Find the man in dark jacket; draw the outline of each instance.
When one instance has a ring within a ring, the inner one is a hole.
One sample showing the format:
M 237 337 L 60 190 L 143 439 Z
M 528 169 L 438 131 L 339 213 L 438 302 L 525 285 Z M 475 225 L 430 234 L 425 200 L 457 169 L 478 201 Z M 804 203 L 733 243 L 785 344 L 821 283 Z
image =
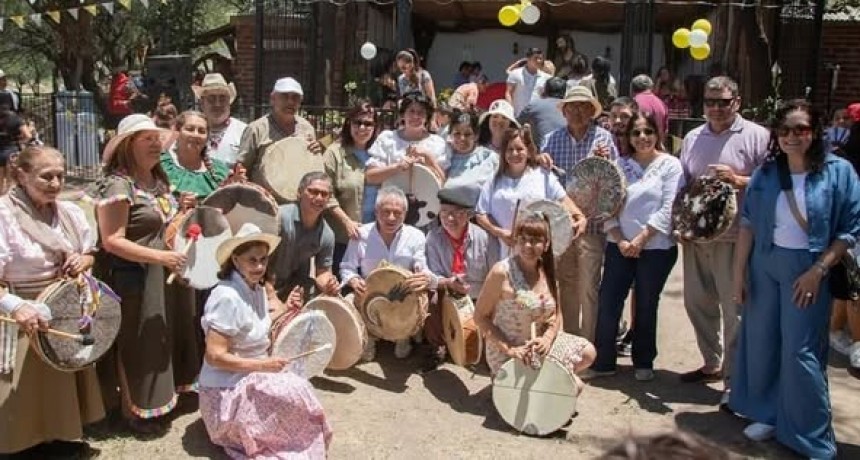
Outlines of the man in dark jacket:
M 563 99 L 566 89 L 566 81 L 558 77 L 554 77 L 547 80 L 544 89 L 543 97 L 530 102 L 522 111 L 518 117 L 520 123 L 529 123 L 532 129 L 532 132 L 536 145 L 541 146 L 545 136 L 551 132 L 566 125 L 566 121 L 558 107 L 559 102 Z

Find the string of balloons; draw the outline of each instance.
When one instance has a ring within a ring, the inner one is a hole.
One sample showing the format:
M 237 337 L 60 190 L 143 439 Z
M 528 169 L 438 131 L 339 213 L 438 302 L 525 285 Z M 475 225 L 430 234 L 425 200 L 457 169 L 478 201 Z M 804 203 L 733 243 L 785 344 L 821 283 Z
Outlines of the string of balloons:
M 522 0 L 519 4 L 502 6 L 498 13 L 498 19 L 501 24 L 506 27 L 511 27 L 521 20 L 524 24 L 531 25 L 535 24 L 540 20 L 541 14 L 540 9 L 528 0 Z
M 675 47 L 683 49 L 689 48 L 691 57 L 696 60 L 705 60 L 711 55 L 711 49 L 708 43 L 709 36 L 712 30 L 712 24 L 706 19 L 697 19 L 689 29 L 685 28 L 680 28 L 674 31 L 672 37 L 672 41 Z

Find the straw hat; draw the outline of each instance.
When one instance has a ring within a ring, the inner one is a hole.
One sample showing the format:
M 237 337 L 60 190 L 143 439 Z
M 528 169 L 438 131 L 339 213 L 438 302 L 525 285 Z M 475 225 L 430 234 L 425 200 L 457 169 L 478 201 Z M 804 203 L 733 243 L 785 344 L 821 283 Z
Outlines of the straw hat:
M 165 137 L 169 134 L 168 130 L 157 127 L 151 118 L 143 114 L 133 114 L 127 116 L 120 121 L 115 136 L 111 138 L 105 147 L 102 157 L 103 163 L 107 164 L 111 159 L 118 145 L 127 138 L 139 132 L 148 131 L 154 131 Z
M 218 73 L 210 73 L 205 75 L 200 86 L 191 86 L 196 98 L 200 99 L 205 95 L 207 91 L 226 90 L 229 94 L 231 104 L 234 102 L 237 96 L 237 92 L 234 84 L 230 83 L 228 84 L 222 74 Z
M 514 110 L 510 103 L 503 99 L 498 99 L 500 100 L 493 101 L 490 106 L 488 111 L 482 114 L 479 119 L 479 125 L 482 125 L 487 118 L 495 114 L 502 115 L 514 124 L 518 128 L 520 128 L 520 124 L 514 115 Z
M 562 111 L 565 104 L 573 102 L 590 102 L 594 108 L 594 112 L 591 118 L 597 118 L 603 110 L 602 106 L 598 100 L 593 95 L 590 89 L 584 86 L 574 86 L 567 91 L 563 100 L 559 102 L 558 107 Z
M 252 223 L 245 223 L 232 238 L 227 239 L 219 245 L 216 251 L 216 259 L 220 267 L 223 266 L 237 248 L 242 245 L 249 242 L 260 242 L 268 245 L 268 254 L 271 255 L 278 245 L 281 239 L 278 236 L 261 232 L 259 227 Z

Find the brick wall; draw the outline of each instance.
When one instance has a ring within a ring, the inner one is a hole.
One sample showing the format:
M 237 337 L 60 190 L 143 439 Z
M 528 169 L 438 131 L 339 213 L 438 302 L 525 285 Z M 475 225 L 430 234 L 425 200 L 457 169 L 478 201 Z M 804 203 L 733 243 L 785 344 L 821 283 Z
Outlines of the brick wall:
M 829 74 L 825 67 L 826 63 L 836 64 L 840 65 L 837 87 L 832 95 L 831 104 L 832 109 L 845 107 L 848 103 L 860 101 L 860 22 L 836 22 L 826 21 L 823 27 L 821 49 L 821 66 L 818 77 L 818 85 L 816 99 L 822 104 L 826 103 L 828 87 L 830 83 Z
M 235 16 L 231 18 L 231 23 L 235 28 L 235 37 L 236 55 L 233 62 L 233 75 L 240 102 L 245 104 L 249 104 L 253 102 L 254 89 L 254 16 Z

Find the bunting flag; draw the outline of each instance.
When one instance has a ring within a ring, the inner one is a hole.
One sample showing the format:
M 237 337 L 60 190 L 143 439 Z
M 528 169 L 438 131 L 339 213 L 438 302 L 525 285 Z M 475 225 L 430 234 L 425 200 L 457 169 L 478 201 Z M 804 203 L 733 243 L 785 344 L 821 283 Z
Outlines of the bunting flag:
M 40 26 L 42 23 L 42 18 L 41 14 L 32 14 L 31 16 L 30 14 L 30 19 L 36 26 Z
M 56 23 L 59 24 L 61 20 L 61 12 L 59 11 L 49 11 L 45 13 Z
M 87 5 L 83 6 L 83 9 L 87 11 L 90 15 L 94 17 L 97 16 L 97 12 L 98 4 L 90 4 L 92 5 Z
M 114 6 L 115 6 L 113 2 L 108 2 L 110 3 L 103 3 L 101 4 L 104 8 L 109 14 L 109 15 L 113 15 L 114 13 Z
M 71 16 L 76 20 L 78 20 L 79 16 L 79 9 L 77 8 L 71 8 L 66 11 L 69 13 L 70 17 Z
M 11 19 L 19 28 L 23 28 L 25 23 L 25 19 L 24 16 L 12 16 L 8 19 Z
M 127 10 L 130 10 L 131 8 L 131 0 L 117 0 L 118 3 Z

